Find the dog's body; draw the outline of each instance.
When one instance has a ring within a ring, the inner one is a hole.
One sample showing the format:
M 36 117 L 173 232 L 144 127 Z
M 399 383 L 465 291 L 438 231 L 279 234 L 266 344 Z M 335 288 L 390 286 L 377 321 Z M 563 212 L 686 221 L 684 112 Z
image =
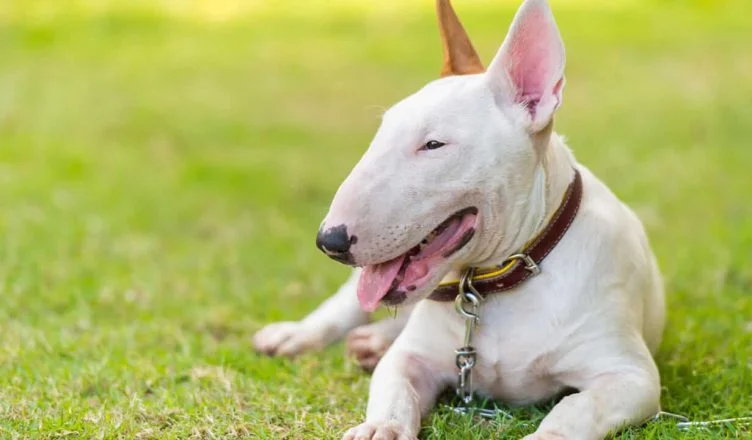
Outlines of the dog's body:
M 291 355 L 328 344 L 350 333 L 347 347 L 363 366 L 375 368 L 365 423 L 348 431 L 346 438 L 369 439 L 412 438 L 418 434 L 421 418 L 433 405 L 437 394 L 457 380 L 454 350 L 462 344 L 465 327 L 453 304 L 421 299 L 429 294 L 443 278 L 456 280 L 464 268 L 493 265 L 505 260 L 540 232 L 558 206 L 577 169 L 582 176 L 583 194 L 578 213 L 565 234 L 541 265 L 542 272 L 509 291 L 488 296 L 480 309 L 480 323 L 474 342 L 479 357 L 472 376 L 477 393 L 519 406 L 553 398 L 569 388 L 579 391 L 561 399 L 530 439 L 598 439 L 626 424 L 639 423 L 659 410 L 660 378 L 652 357 L 660 343 L 664 320 L 663 283 L 640 221 L 591 172 L 576 162 L 561 138 L 550 130 L 553 113 L 559 104 L 563 82 L 563 46 L 545 0 L 526 0 L 502 48 L 486 73 L 441 79 L 391 109 L 371 147 L 338 192 L 320 234 L 319 246 L 333 258 L 362 266 L 339 291 L 302 322 L 272 324 L 255 335 L 256 348 L 270 354 Z M 379 303 L 406 303 L 397 318 L 366 325 L 369 315 L 358 307 L 357 296 L 363 309 L 371 310 Z M 393 183 L 402 169 L 399 161 L 409 162 L 408 168 L 429 167 L 426 179 L 414 171 L 407 182 Z M 396 149 L 405 137 L 409 145 L 435 138 L 447 140 L 416 151 Z M 431 151 L 439 148 L 467 148 L 462 153 Z M 344 241 L 321 236 L 344 232 Z M 452 212 L 458 212 L 442 223 L 450 225 L 431 230 Z M 478 72 L 472 56 L 466 70 Z M 421 114 L 417 125 L 409 122 Z M 423 189 L 427 183 L 439 188 Z

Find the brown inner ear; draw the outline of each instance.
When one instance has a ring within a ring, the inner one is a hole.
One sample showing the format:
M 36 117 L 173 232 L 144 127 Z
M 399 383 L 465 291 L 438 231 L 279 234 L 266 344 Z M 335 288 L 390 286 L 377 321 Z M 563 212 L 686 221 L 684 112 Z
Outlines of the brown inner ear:
M 444 59 L 444 64 L 440 76 L 459 75 L 481 73 L 486 71 L 468 36 L 453 9 L 449 0 L 436 0 L 436 5 L 440 32 L 443 45 Z

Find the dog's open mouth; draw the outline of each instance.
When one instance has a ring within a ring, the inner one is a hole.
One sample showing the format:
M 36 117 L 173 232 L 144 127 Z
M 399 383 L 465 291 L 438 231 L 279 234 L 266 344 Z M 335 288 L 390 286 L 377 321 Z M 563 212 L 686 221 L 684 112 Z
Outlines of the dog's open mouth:
M 447 258 L 465 246 L 473 237 L 478 210 L 474 207 L 469 207 L 454 214 L 437 227 L 418 244 L 405 253 L 391 260 L 376 264 L 364 266 L 358 285 L 357 292 L 361 307 L 367 311 L 374 311 L 380 302 L 389 305 L 395 305 L 405 301 L 408 292 L 414 291 L 422 287 L 432 278 L 433 270 L 442 260 Z

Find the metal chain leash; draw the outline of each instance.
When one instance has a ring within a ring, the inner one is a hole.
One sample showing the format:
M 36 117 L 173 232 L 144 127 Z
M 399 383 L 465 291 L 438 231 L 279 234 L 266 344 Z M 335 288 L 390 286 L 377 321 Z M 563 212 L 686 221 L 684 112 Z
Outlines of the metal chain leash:
M 455 300 L 455 310 L 465 321 L 464 345 L 455 350 L 455 365 L 459 368 L 456 393 L 463 405 L 452 408 L 455 413 L 464 414 L 476 414 L 482 417 L 492 419 L 499 415 L 509 418 L 513 418 L 510 414 L 496 407 L 492 409 L 469 407 L 474 398 L 474 394 L 472 382 L 472 371 L 476 364 L 477 354 L 473 342 L 475 331 L 480 322 L 480 306 L 482 297 L 472 284 L 473 268 L 469 268 L 463 274 L 458 285 L 458 294 Z
M 471 280 L 473 269 L 468 269 L 463 275 L 459 285 L 459 292 L 455 300 L 455 310 L 465 321 L 465 328 L 464 345 L 455 350 L 455 361 L 456 365 L 459 369 L 457 386 L 456 391 L 457 395 L 465 405 L 469 403 L 473 400 L 472 377 L 472 371 L 476 362 L 476 351 L 473 345 L 473 339 L 476 327 L 480 321 L 479 309 L 480 307 L 480 296 L 472 286 Z M 470 290 L 466 292 L 465 287 L 466 285 Z
M 656 415 L 652 417 L 649 421 L 659 421 L 662 419 L 672 419 L 677 421 L 676 424 L 677 429 L 684 431 L 688 431 L 692 429 L 698 429 L 707 430 L 713 427 L 720 427 L 724 425 L 732 425 L 736 427 L 748 426 L 752 426 L 752 417 L 744 417 L 720 419 L 704 421 L 691 421 L 688 417 L 678 414 L 663 411 L 659 411 Z

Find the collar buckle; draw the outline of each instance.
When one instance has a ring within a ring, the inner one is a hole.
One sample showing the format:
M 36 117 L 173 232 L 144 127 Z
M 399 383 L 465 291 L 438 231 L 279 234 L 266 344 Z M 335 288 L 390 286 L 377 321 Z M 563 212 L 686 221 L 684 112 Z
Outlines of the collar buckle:
M 529 271 L 533 277 L 534 276 L 539 275 L 541 272 L 539 265 L 534 261 L 532 257 L 524 253 L 519 253 L 510 256 L 506 261 L 508 262 L 515 259 L 520 260 L 525 264 L 525 269 Z

